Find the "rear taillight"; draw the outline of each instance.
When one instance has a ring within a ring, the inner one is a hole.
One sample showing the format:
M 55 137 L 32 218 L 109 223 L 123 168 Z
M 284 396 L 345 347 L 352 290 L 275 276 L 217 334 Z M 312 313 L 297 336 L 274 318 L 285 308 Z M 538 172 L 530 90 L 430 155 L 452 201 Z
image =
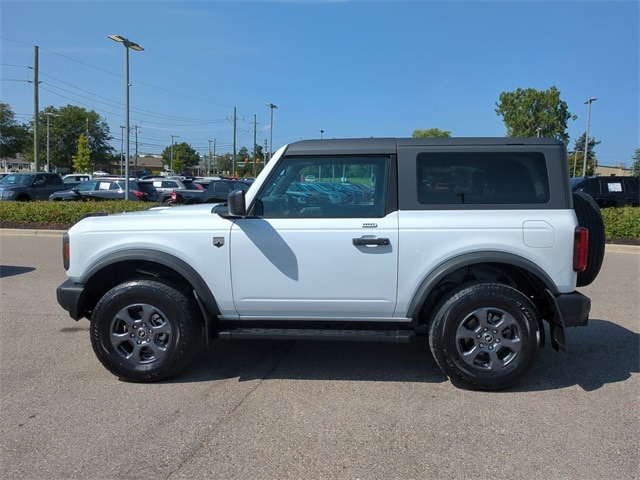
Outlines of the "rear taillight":
M 176 191 L 172 191 L 171 196 L 171 201 L 175 203 L 177 199 L 177 195 Z
M 143 192 L 135 190 L 133 192 L 135 196 L 141 199 L 145 199 L 147 196 L 147 194 Z
M 65 270 L 69 270 L 70 260 L 70 248 L 69 237 L 68 233 L 64 233 L 63 235 L 62 242 L 62 246 L 63 266 Z
M 577 272 L 584 272 L 587 266 L 588 246 L 588 229 L 584 227 L 576 227 L 574 233 L 574 247 L 573 270 Z

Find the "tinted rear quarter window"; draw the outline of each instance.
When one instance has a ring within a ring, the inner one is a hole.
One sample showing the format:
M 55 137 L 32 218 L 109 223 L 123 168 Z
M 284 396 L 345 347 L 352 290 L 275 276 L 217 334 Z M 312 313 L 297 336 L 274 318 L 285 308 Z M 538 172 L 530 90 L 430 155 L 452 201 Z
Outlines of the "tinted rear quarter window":
M 549 182 L 544 154 L 537 152 L 483 152 L 479 153 L 469 152 L 435 152 L 417 154 L 416 173 L 418 201 L 422 205 L 437 204 L 459 204 L 482 205 L 511 204 L 546 204 L 550 199 Z

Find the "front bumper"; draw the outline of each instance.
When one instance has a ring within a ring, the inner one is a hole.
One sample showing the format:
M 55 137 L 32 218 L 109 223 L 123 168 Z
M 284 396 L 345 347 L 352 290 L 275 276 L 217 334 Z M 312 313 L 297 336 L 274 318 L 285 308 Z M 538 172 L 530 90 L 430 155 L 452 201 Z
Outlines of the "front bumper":
M 70 317 L 77 320 L 87 315 L 88 312 L 84 312 L 82 307 L 86 292 L 85 286 L 82 284 L 76 283 L 70 280 L 67 280 L 56 289 L 56 295 L 59 305 L 68 312 Z

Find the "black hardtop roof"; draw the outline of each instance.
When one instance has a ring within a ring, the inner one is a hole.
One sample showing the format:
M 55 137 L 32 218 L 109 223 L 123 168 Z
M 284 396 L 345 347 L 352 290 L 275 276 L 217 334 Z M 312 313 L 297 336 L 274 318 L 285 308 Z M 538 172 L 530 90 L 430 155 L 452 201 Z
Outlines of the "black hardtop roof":
M 426 138 L 364 138 L 303 140 L 289 144 L 286 151 L 287 155 L 301 155 L 320 152 L 328 154 L 336 154 L 344 152 L 358 152 L 364 154 L 390 154 L 395 153 L 398 147 L 407 146 L 411 147 L 422 146 L 487 146 L 534 145 L 538 146 L 545 145 L 565 145 L 560 140 L 551 138 L 526 138 L 504 137 L 430 137 Z

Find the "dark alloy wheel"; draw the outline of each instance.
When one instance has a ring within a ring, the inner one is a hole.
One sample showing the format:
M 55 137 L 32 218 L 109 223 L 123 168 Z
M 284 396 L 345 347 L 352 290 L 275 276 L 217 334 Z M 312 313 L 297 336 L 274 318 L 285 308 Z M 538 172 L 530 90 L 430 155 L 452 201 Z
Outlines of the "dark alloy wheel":
M 454 384 L 462 387 L 481 390 L 494 390 L 506 388 L 517 382 L 535 363 L 540 346 L 541 321 L 535 307 L 528 298 L 514 288 L 499 283 L 479 283 L 459 287 L 451 291 L 438 305 L 431 324 L 429 341 L 432 353 L 438 365 Z
M 153 382 L 177 375 L 190 361 L 196 352 L 199 341 L 200 324 L 198 316 L 191 301 L 178 289 L 162 282 L 147 280 L 133 280 L 114 287 L 103 296 L 95 307 L 91 320 L 91 338 L 93 349 L 101 363 L 114 374 L 125 380 L 139 382 Z

